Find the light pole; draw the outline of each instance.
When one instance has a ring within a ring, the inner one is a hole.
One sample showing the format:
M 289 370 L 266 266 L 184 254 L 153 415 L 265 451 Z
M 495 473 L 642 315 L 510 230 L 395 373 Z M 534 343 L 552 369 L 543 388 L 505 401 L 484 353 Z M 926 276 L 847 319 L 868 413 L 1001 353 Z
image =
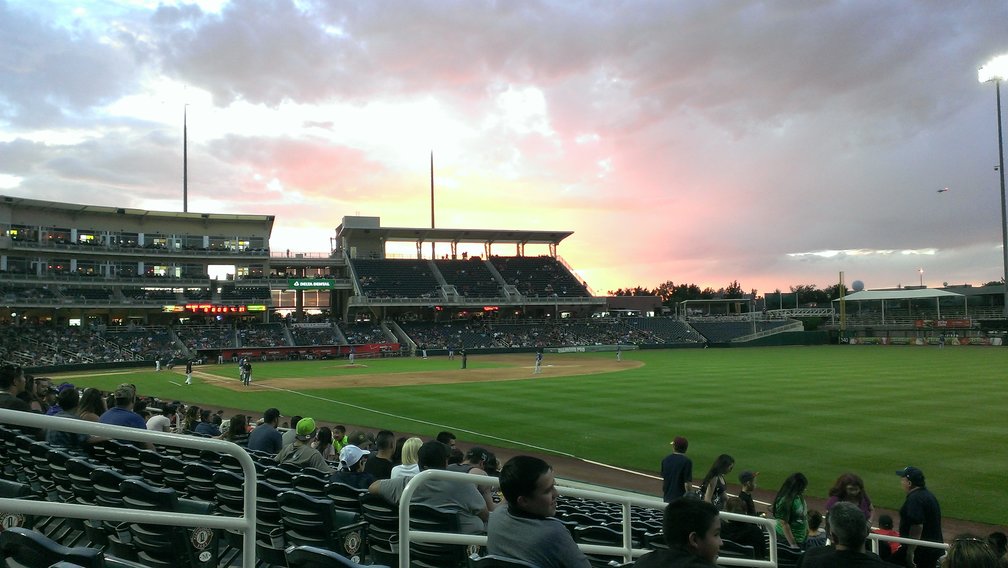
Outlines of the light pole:
M 994 82 L 996 87 L 997 124 L 998 136 L 998 151 L 1000 183 L 1002 233 L 1003 257 L 1003 268 L 1004 300 L 1003 315 L 1008 320 L 1008 220 L 1006 216 L 1005 177 L 1000 92 L 1000 82 L 1008 77 L 1008 55 L 1002 55 L 991 60 L 978 70 L 978 79 L 981 83 Z
M 922 288 L 924 287 L 923 282 L 923 274 L 924 272 L 922 267 L 917 271 L 919 271 L 920 281 L 920 287 Z

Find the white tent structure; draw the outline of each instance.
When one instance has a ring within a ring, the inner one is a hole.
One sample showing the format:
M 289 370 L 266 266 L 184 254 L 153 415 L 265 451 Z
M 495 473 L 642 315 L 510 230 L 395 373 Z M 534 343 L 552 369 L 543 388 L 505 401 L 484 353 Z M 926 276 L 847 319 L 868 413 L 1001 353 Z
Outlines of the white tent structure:
M 907 300 L 917 300 L 934 299 L 939 320 L 941 316 L 940 303 L 941 298 L 963 298 L 965 304 L 968 300 L 967 296 L 958 293 L 937 289 L 923 288 L 919 289 L 881 290 L 872 291 L 866 290 L 849 294 L 844 297 L 845 302 L 881 301 L 882 311 L 882 323 L 885 324 L 885 309 L 886 301 Z M 840 302 L 839 297 L 832 302 Z

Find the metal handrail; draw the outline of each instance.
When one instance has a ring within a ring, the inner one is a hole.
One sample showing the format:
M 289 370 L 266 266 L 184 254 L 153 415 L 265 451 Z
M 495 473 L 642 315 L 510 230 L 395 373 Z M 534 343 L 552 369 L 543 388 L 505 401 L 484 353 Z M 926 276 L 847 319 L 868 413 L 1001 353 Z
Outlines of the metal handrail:
M 446 479 L 486 486 L 496 486 L 500 481 L 495 477 L 429 469 L 413 477 L 405 487 L 399 501 L 399 568 L 410 567 L 409 546 L 411 541 L 452 544 L 486 546 L 488 536 L 411 530 L 409 512 L 412 497 L 416 489 L 429 480 Z M 620 504 L 622 512 L 623 547 L 582 544 L 577 545 L 584 553 L 620 556 L 627 562 L 651 551 L 647 549 L 633 548 L 630 518 L 632 505 L 664 510 L 667 504 L 659 498 L 641 495 L 619 494 L 581 489 L 559 485 L 563 480 L 558 480 L 557 490 L 562 495 Z M 777 548 L 776 519 L 739 514 L 721 511 L 720 517 L 727 520 L 753 523 L 761 526 L 768 533 L 768 560 L 759 560 L 725 557 L 718 557 L 718 565 L 764 568 L 774 568 L 778 565 Z M 878 541 L 892 541 L 920 546 L 947 549 L 948 544 L 880 535 L 872 533 L 869 537 L 873 551 L 878 552 Z
M 446 479 L 486 486 L 498 485 L 499 480 L 493 477 L 438 470 L 428 469 L 413 477 L 405 487 L 399 501 L 399 568 L 409 568 L 409 545 L 411 541 L 485 546 L 487 542 L 486 535 L 457 534 L 410 530 L 409 508 L 412 497 L 417 487 L 432 479 Z M 558 485 L 557 490 L 562 495 L 620 504 L 622 508 L 623 546 L 619 547 L 587 544 L 577 544 L 584 553 L 622 556 L 625 562 L 629 562 L 634 558 L 650 552 L 649 549 L 633 548 L 632 543 L 630 516 L 632 505 L 662 509 L 667 505 L 660 498 L 647 496 L 619 494 L 588 490 Z M 721 558 L 719 562 L 728 565 L 749 566 L 763 568 L 772 568 L 776 566 L 776 535 L 773 529 L 775 520 L 727 513 L 721 513 L 724 518 L 768 526 L 770 537 L 770 561 Z
M 43 516 L 133 522 L 173 526 L 204 527 L 239 531 L 243 534 L 242 568 L 255 568 L 256 508 L 257 476 L 254 462 L 246 451 L 233 443 L 221 440 L 151 431 L 128 427 L 107 425 L 78 419 L 48 416 L 28 412 L 0 409 L 0 424 L 14 424 L 47 430 L 55 430 L 93 435 L 111 439 L 123 439 L 211 451 L 234 456 L 241 465 L 244 476 L 244 515 L 240 517 L 148 511 L 126 507 L 110 507 L 8 498 L 0 498 L 0 510 Z

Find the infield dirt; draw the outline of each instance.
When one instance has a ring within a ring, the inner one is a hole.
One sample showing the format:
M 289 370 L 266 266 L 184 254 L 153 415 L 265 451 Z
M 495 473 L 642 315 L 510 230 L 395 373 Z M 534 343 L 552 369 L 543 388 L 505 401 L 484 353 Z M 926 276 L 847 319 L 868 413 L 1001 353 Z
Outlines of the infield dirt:
M 289 390 L 305 390 L 331 388 L 380 387 L 412 385 L 450 384 L 510 380 L 524 380 L 536 377 L 549 378 L 595 374 L 634 369 L 643 365 L 638 361 L 616 361 L 615 358 L 567 359 L 559 358 L 558 363 L 550 363 L 548 355 L 544 362 L 541 374 L 534 375 L 534 354 L 518 355 L 507 354 L 503 355 L 479 355 L 478 363 L 500 365 L 490 368 L 470 368 L 464 369 L 355 374 L 344 373 L 336 374 L 335 370 L 366 366 L 368 359 L 352 366 L 337 360 L 333 362 L 334 375 L 329 376 L 297 378 L 282 378 L 259 381 L 254 379 L 250 387 L 245 387 L 236 379 L 227 379 L 213 374 L 196 372 L 195 375 L 218 386 L 234 390 L 246 391 L 250 388 L 281 388 Z M 457 356 L 455 360 L 461 368 L 461 358 Z M 470 364 L 475 361 L 476 357 L 469 357 Z

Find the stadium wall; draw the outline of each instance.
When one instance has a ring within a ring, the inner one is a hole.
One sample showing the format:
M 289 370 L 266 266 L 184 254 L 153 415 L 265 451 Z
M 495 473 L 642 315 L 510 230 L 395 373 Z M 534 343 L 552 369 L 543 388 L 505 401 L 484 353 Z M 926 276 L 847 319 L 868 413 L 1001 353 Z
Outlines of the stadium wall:
M 748 342 L 730 344 L 734 347 L 751 347 L 786 346 L 826 345 L 831 343 L 829 331 L 794 331 L 792 332 L 784 332 L 759 338 Z

